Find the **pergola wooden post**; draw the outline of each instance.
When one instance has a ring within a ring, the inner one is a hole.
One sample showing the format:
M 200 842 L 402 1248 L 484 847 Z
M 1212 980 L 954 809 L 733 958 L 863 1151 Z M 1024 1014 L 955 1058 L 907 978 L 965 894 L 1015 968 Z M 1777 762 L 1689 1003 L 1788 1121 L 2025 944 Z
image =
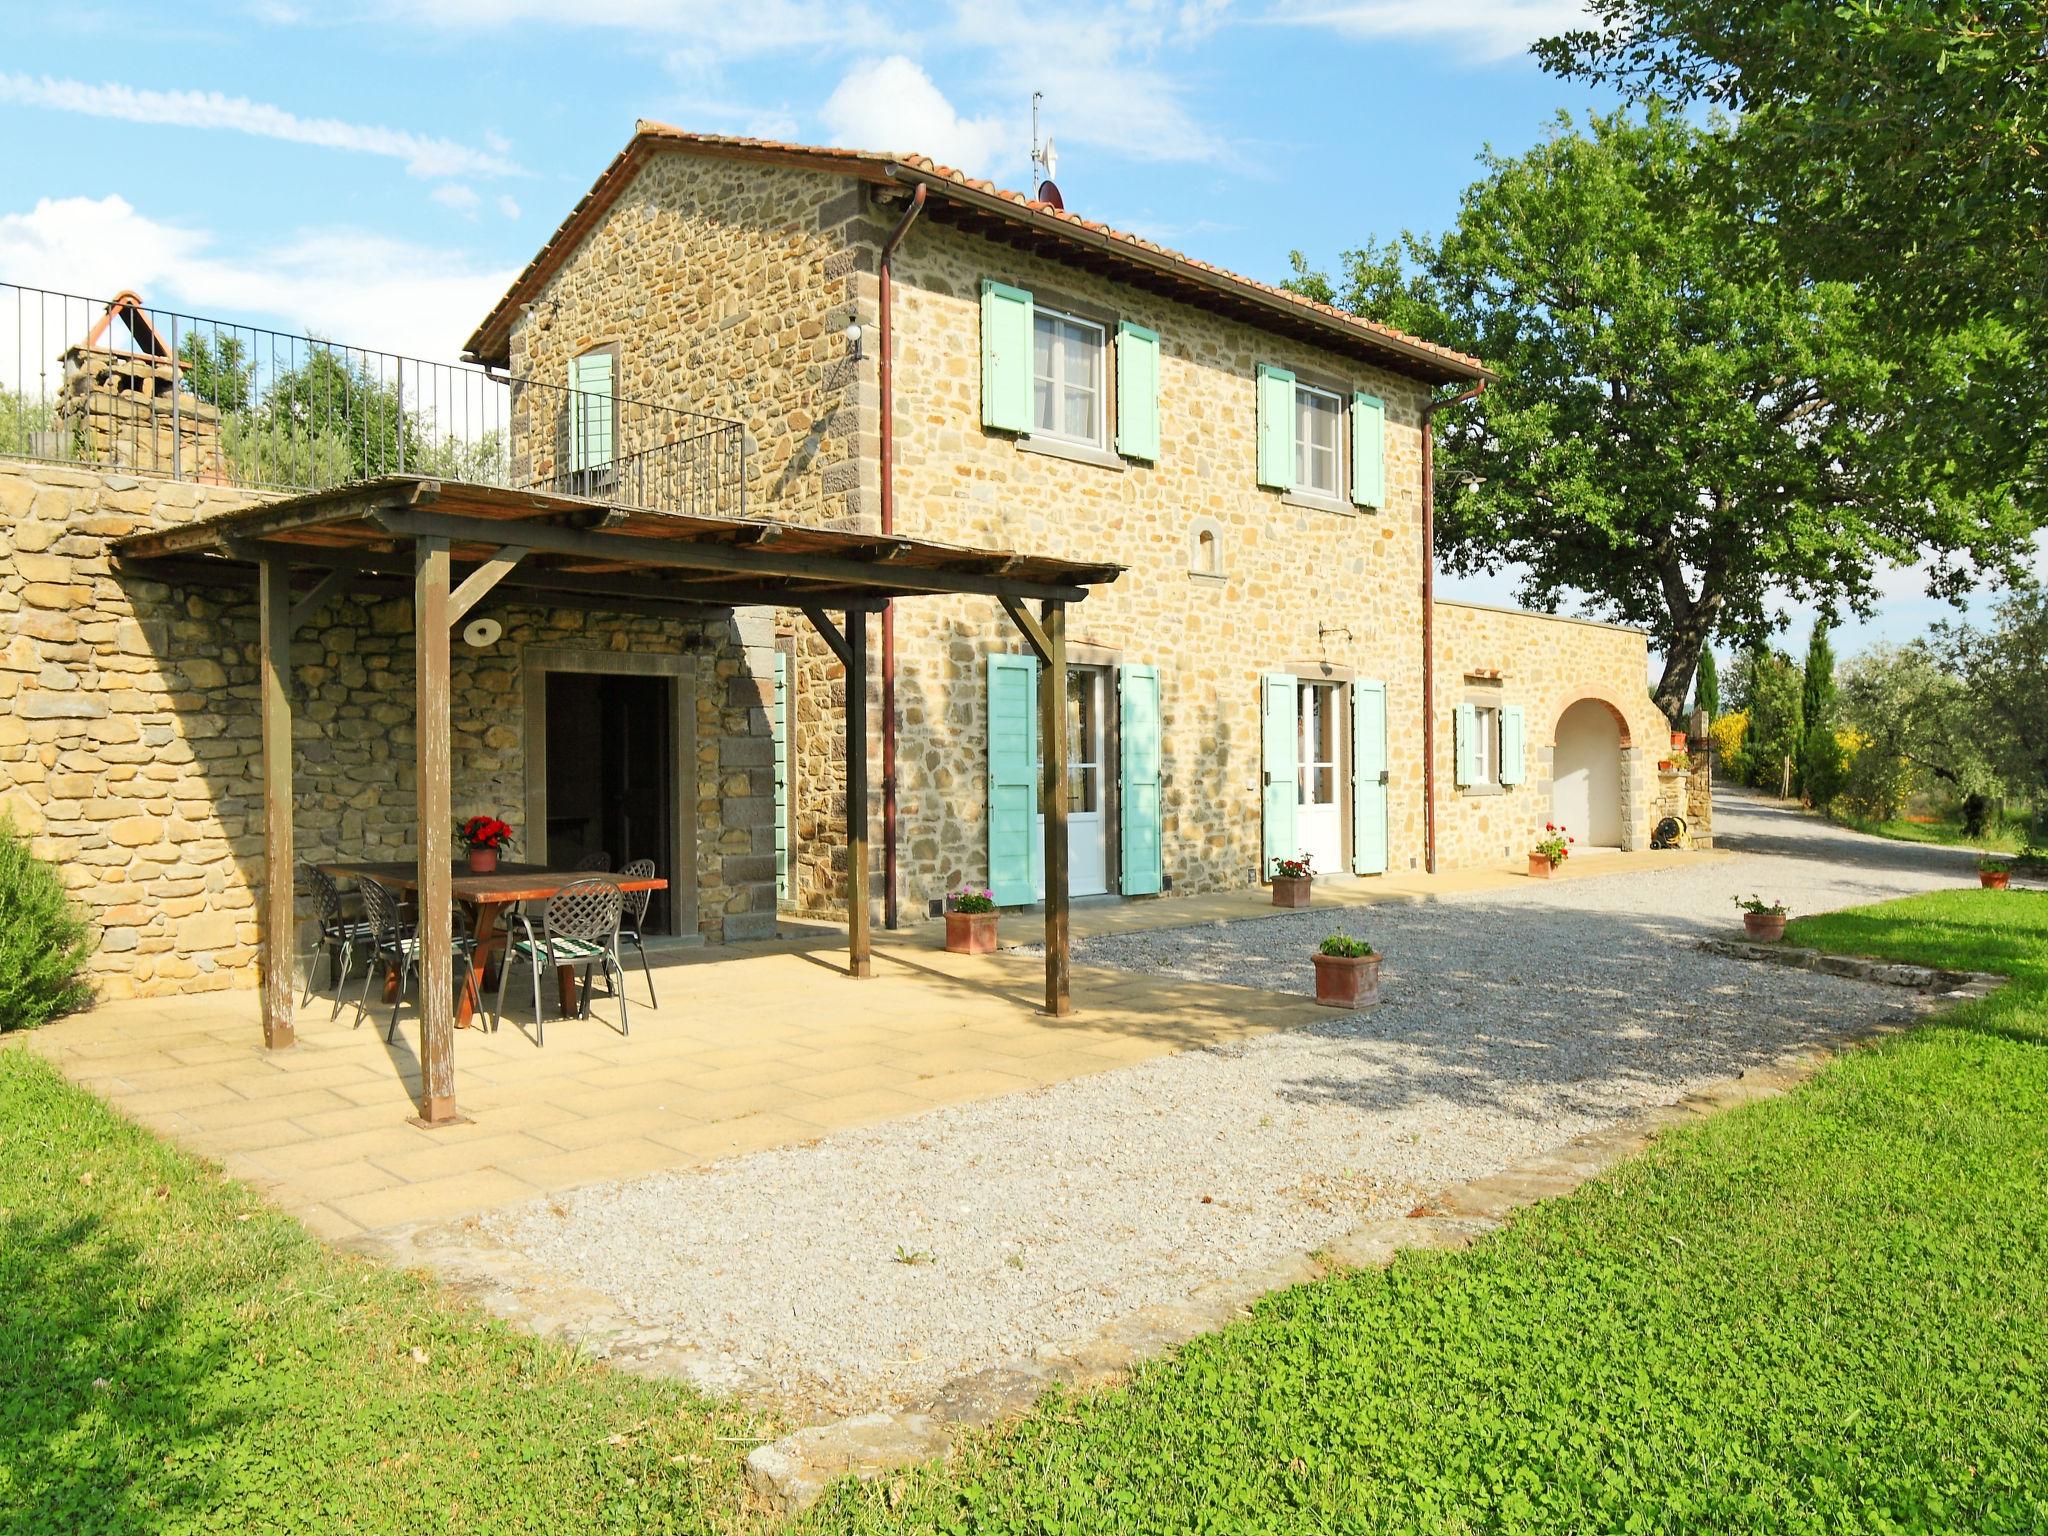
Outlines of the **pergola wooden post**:
M 1043 801 L 1043 848 L 1046 985 L 1046 1012 L 1056 1018 L 1071 1015 L 1069 894 L 1067 677 L 1065 600 L 1043 599 L 1040 616 L 1034 617 L 1021 599 L 1005 595 L 1000 601 L 1040 662 L 1038 707 Z
M 441 1126 L 461 1120 L 455 1104 L 453 1063 L 454 995 L 452 916 L 451 664 L 449 627 L 450 553 L 446 538 L 422 537 L 415 542 L 416 757 L 420 1027 L 418 1124 Z
M 289 689 L 292 606 L 289 559 L 280 554 L 264 554 L 259 564 L 259 602 L 262 796 L 267 870 L 261 910 L 261 1004 L 264 1044 L 279 1050 L 296 1043 L 293 1014 L 295 935 L 292 727 Z
M 866 612 L 855 608 L 844 613 L 846 656 L 844 721 L 845 725 L 849 964 L 849 976 L 868 977 L 872 974 L 870 919 L 869 812 L 866 711 L 867 673 Z

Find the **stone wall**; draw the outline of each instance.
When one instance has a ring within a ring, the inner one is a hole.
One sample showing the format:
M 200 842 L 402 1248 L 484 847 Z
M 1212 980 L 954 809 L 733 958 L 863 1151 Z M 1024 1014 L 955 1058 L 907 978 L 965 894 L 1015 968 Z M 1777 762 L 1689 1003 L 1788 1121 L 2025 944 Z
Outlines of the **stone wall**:
M 1104 658 L 1159 666 L 1164 721 L 1163 864 L 1177 892 L 1236 887 L 1256 880 L 1261 860 L 1259 678 L 1274 671 L 1387 683 L 1391 762 L 1390 869 L 1404 872 L 1421 862 L 1420 755 L 1410 722 L 1420 713 L 1420 385 L 1402 376 L 927 220 L 914 230 L 895 256 L 897 530 L 912 536 L 1128 564 L 1128 573 L 1071 610 L 1070 641 Z M 979 283 L 986 276 L 1078 302 L 1152 328 L 1161 335 L 1160 462 L 1074 463 L 980 426 Z M 986 653 L 1022 650 L 1021 640 L 993 600 L 920 599 L 899 604 L 901 876 L 905 909 L 914 915 L 952 886 L 986 878 Z M 1255 368 L 1262 361 L 1381 395 L 1387 403 L 1387 499 L 1383 511 L 1334 511 L 1300 505 L 1255 485 Z M 1197 527 L 1209 526 L 1220 540 L 1221 580 L 1190 572 Z
M 104 995 L 127 996 L 255 985 L 256 893 L 263 879 L 255 588 L 174 586 L 109 564 L 111 539 L 264 500 L 254 492 L 0 460 L 0 604 L 10 638 L 0 660 L 0 807 L 62 873 L 100 931 L 94 970 Z M 506 634 L 486 652 L 454 644 L 452 738 L 456 816 L 492 811 L 524 831 L 525 782 L 523 654 L 529 647 L 697 657 L 693 816 L 697 928 L 709 940 L 755 935 L 773 923 L 772 841 L 765 862 L 758 847 L 772 819 L 772 782 L 764 753 L 766 707 L 752 676 L 771 634 L 721 616 L 698 623 L 510 606 L 492 607 Z M 409 598 L 337 600 L 300 631 L 294 646 L 295 838 L 300 860 L 410 858 L 415 824 L 413 624 Z
M 839 175 L 671 153 L 654 155 L 559 269 L 510 336 L 513 374 L 566 384 L 570 358 L 598 347 L 616 348 L 616 392 L 628 414 L 637 402 L 701 412 L 745 423 L 747 458 L 745 511 L 750 515 L 843 527 L 879 527 L 879 427 L 874 351 L 877 322 L 875 269 L 883 227 L 859 185 Z M 844 781 L 837 710 L 844 679 L 834 658 L 800 615 L 786 611 L 766 621 L 792 640 L 792 711 L 803 727 L 792 744 L 792 785 L 797 827 L 792 880 L 796 906 L 829 909 L 844 901 Z M 546 440 L 533 415 L 561 402 L 530 388 L 522 404 L 520 449 L 537 473 L 550 472 L 531 445 Z M 865 359 L 857 362 L 843 332 L 850 319 L 866 327 Z M 772 687 L 772 673 L 756 669 L 744 685 L 750 694 Z M 773 666 L 767 650 L 753 646 L 745 653 L 757 669 Z M 735 857 L 773 856 L 772 842 Z
M 1622 743 L 1623 847 L 1647 848 L 1658 805 L 1657 761 L 1665 755 L 1669 724 L 1647 695 L 1647 640 L 1640 630 L 1478 605 L 1439 601 L 1435 609 L 1439 868 L 1520 861 L 1552 815 L 1552 766 L 1558 721 L 1574 702 L 1599 699 L 1617 719 Z M 1495 792 L 1459 788 L 1455 783 L 1454 711 L 1467 698 L 1524 709 L 1527 782 Z

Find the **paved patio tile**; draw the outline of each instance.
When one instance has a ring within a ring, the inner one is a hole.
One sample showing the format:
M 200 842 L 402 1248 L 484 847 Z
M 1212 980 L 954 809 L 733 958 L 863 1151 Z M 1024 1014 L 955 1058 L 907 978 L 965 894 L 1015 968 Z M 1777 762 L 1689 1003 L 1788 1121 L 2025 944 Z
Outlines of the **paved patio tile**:
M 558 1151 L 520 1161 L 502 1170 L 525 1181 L 530 1193 L 562 1189 L 604 1180 L 628 1178 L 674 1166 L 679 1162 L 674 1148 L 645 1139 L 630 1136 L 571 1151 Z
M 785 1145 L 796 1145 L 814 1140 L 825 1133 L 821 1126 L 798 1118 L 769 1111 L 710 1123 L 680 1131 L 660 1133 L 651 1138 L 659 1144 L 692 1157 L 709 1161 Z
M 410 1183 L 431 1182 L 470 1171 L 507 1168 L 512 1164 L 560 1154 L 560 1149 L 533 1136 L 516 1132 L 493 1134 L 473 1125 L 453 1127 L 433 1133 L 433 1145 L 373 1156 L 370 1161 Z
M 540 1186 L 493 1167 L 426 1181 L 391 1186 L 331 1201 L 332 1208 L 366 1230 L 406 1222 L 448 1220 L 471 1212 L 523 1201 L 540 1192 Z

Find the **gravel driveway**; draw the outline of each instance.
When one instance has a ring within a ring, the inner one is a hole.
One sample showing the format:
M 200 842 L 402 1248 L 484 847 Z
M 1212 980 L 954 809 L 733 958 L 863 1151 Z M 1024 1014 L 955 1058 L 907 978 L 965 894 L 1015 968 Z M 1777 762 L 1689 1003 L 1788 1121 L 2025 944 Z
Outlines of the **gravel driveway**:
M 1730 798 L 1718 810 L 1717 837 L 1741 857 L 1411 905 L 1394 903 L 1088 941 L 1076 960 L 1270 988 L 1309 990 L 1305 952 L 1332 928 L 1365 935 L 1387 954 L 1382 1008 L 1322 1026 L 1179 1055 L 1000 1099 L 946 1108 L 793 1148 L 588 1189 L 487 1218 L 492 1235 L 698 1352 L 703 1386 L 774 1393 L 839 1413 L 917 1399 L 959 1373 L 1079 1342 L 1130 1311 L 1179 1300 L 1208 1278 L 1322 1245 L 1364 1220 L 1402 1212 L 1428 1191 L 1488 1173 L 1805 1042 L 1911 1013 L 1908 999 L 1887 989 L 1701 955 L 1691 939 L 1736 926 L 1731 896 L 1757 891 L 1808 912 L 1967 881 L 1971 855 L 1865 838 L 1760 802 Z

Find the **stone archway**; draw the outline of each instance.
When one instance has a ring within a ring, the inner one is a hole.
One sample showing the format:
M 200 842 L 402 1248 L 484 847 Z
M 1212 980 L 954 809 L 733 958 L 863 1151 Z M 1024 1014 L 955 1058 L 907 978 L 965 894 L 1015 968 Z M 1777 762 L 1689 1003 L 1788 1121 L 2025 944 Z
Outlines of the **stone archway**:
M 1620 848 L 1628 845 L 1627 784 L 1624 754 L 1631 741 L 1626 718 L 1608 699 L 1587 696 L 1572 703 L 1560 714 L 1554 731 L 1550 819 L 1568 829 L 1582 847 Z

